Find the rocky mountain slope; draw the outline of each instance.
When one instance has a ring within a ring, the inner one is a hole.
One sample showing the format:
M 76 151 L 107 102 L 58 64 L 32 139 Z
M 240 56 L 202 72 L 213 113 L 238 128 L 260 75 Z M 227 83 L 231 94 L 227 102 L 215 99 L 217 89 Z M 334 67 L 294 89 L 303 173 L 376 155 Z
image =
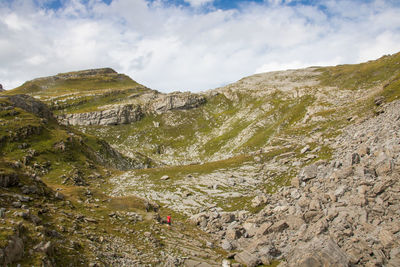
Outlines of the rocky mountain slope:
M 286 259 L 278 266 L 398 266 L 400 262 L 400 218 L 398 213 L 400 206 L 400 100 L 382 106 L 382 113 L 361 123 L 346 127 L 341 135 L 336 138 L 333 144 L 334 155 L 331 161 L 320 160 L 303 168 L 292 180 L 290 186 L 281 189 L 274 195 L 262 194 L 253 199 L 253 206 L 263 206 L 262 210 L 256 214 L 239 212 L 221 213 L 215 209 L 197 214 L 190 219 L 206 231 L 215 234 L 221 241 L 221 246 L 228 251 L 237 250 L 231 257 L 247 266 L 256 266 L 261 263 L 268 264 L 274 259 Z
M 397 95 L 394 88 L 398 85 L 398 65 L 400 55 L 387 56 L 375 61 L 353 66 L 341 66 L 330 68 L 312 68 L 259 74 L 245 78 L 235 83 L 199 94 L 205 100 L 203 104 L 191 110 L 172 110 L 161 114 L 153 113 L 141 120 L 131 124 L 106 127 L 90 126 L 78 127 L 83 131 L 103 138 L 127 155 L 133 150 L 141 151 L 150 157 L 170 165 L 191 164 L 225 159 L 263 149 L 291 146 L 291 150 L 298 152 L 309 142 L 311 150 L 319 146 L 321 156 L 329 154 L 328 139 L 336 134 L 338 130 L 350 123 L 348 119 L 360 117 L 369 112 L 373 112 L 373 98 L 383 94 L 389 98 Z
M 140 263 L 156 264 L 161 259 L 175 261 L 174 255 L 182 255 L 175 249 L 176 245 L 185 249 L 185 255 L 193 253 L 192 260 L 213 262 L 220 256 L 210 249 L 198 250 L 209 237 L 199 231 L 193 231 L 193 227 L 175 224 L 173 230 L 159 223 L 160 217 L 165 211 L 156 204 L 139 198 L 131 197 L 112 198 L 103 193 L 107 187 L 109 177 L 126 169 L 151 167 L 153 162 L 142 154 L 134 158 L 127 158 L 112 148 L 105 142 L 94 137 L 83 134 L 71 128 L 59 125 L 51 112 L 46 105 L 27 95 L 0 96 L 0 264 L 6 266 L 17 264 L 24 266 L 71 266 L 126 265 L 131 266 Z M 168 240 L 173 240 L 176 235 L 180 239 L 172 245 Z M 204 240 L 193 244 L 191 239 Z
M 27 182 L 33 175 L 42 179 L 43 195 L 23 192 L 24 184 L 4 177 L 1 197 L 6 200 L 5 210 L 0 259 L 8 262 L 17 237 L 27 244 L 23 252 L 31 251 L 26 261 L 33 264 L 41 260 L 53 265 L 72 261 L 61 256 L 64 249 L 85 255 L 82 265 L 102 266 L 115 265 L 216 266 L 263 265 L 299 266 L 312 263 L 333 266 L 361 265 L 366 266 L 398 266 L 398 247 L 399 164 L 398 153 L 399 139 L 400 53 L 361 64 L 330 67 L 317 67 L 252 75 L 230 85 L 198 94 L 180 93 L 163 94 L 149 89 L 110 69 L 91 70 L 61 74 L 28 82 L 16 89 L 2 93 L 3 108 L 2 117 L 3 132 L 1 152 L 5 177 L 14 177 L 28 171 Z M 59 233 L 60 237 L 44 235 L 44 240 L 32 238 L 42 225 Z M 14 200 L 27 196 L 33 199 L 24 208 L 13 206 Z M 28 235 L 11 233 L 18 223 L 28 229 Z M 42 241 L 56 247 L 48 252 L 35 247 Z M 46 103 L 51 109 L 26 96 L 12 96 L 18 93 L 28 94 Z M 167 214 L 173 216 L 173 225 L 169 227 L 162 223 Z M 29 214 L 33 214 L 45 222 L 35 227 Z M 68 237 L 80 244 L 61 245 Z M 49 210 L 47 217 L 38 212 L 44 206 Z M 29 215 L 18 217 L 28 207 Z M 12 262 L 20 262 L 20 257 L 15 257 Z M 61 127 L 50 113 L 55 114 Z
M 140 120 L 147 114 L 160 114 L 172 110 L 194 108 L 204 103 L 204 97 L 188 93 L 182 93 L 178 92 L 170 94 L 163 94 L 139 84 L 123 74 L 119 74 L 112 69 L 106 68 L 58 74 L 54 76 L 41 78 L 36 79 L 25 83 L 11 92 L 12 94 L 19 93 L 34 96 L 48 105 L 55 113 L 57 118 L 62 124 L 69 125 L 114 125 L 134 123 Z

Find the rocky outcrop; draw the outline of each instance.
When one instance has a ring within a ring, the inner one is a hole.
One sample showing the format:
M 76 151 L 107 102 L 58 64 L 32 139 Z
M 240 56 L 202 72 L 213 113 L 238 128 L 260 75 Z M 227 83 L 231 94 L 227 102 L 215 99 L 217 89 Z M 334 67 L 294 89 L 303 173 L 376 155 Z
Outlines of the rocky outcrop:
M 346 128 L 333 145 L 336 151 L 332 161 L 318 161 L 302 168 L 290 187 L 281 188 L 276 194 L 260 196 L 265 207 L 257 214 L 233 212 L 234 221 L 225 221 L 221 213 L 216 210 L 193 216 L 192 221 L 206 231 L 214 234 L 220 238 L 222 248 L 229 251 L 234 249 L 238 251 L 234 259 L 251 266 L 273 259 L 285 259 L 280 266 L 347 266 L 351 265 L 372 266 L 396 266 L 400 261 L 400 244 L 399 240 L 400 230 L 400 169 L 400 101 L 384 105 L 381 113 L 377 116 Z
M 151 97 L 147 94 L 140 96 L 136 99 L 134 99 L 135 104 L 127 104 L 115 105 L 99 111 L 58 115 L 57 118 L 59 122 L 65 125 L 115 125 L 132 123 L 140 120 L 147 114 L 161 114 L 173 110 L 182 110 L 195 108 L 205 103 L 206 101 L 205 97 L 190 93 L 182 93 L 160 94 L 156 93 L 151 95 Z
M 60 73 L 53 76 L 37 78 L 33 80 L 26 82 L 23 86 L 34 88 L 39 88 L 45 90 L 52 86 L 58 81 L 70 80 L 79 79 L 88 79 L 95 78 L 99 76 L 113 77 L 121 77 L 123 74 L 119 74 L 114 70 L 110 68 L 100 68 L 98 69 L 91 69 L 64 73 Z
M 60 79 L 62 78 L 66 79 L 71 78 L 86 78 L 91 76 L 104 75 L 117 75 L 118 73 L 114 70 L 111 68 L 100 68 L 96 69 L 91 69 L 79 71 L 65 73 L 61 73 L 53 77 L 56 77 Z
M 69 114 L 65 114 L 57 116 L 57 118 L 61 124 L 68 125 L 111 125 L 128 124 L 140 120 L 144 115 L 140 106 L 130 105 L 120 105 L 110 109 L 106 110 L 92 112 Z
M 186 92 L 187 93 L 182 93 L 178 92 L 178 93 L 165 94 L 161 94 L 156 97 L 153 101 L 148 104 L 147 112 L 160 114 L 171 110 L 186 109 L 190 109 L 195 108 L 206 102 L 206 99 L 202 96 Z
M 13 173 L 7 174 L 9 173 L 0 173 L 0 187 L 10 187 L 15 185 L 18 184 L 19 180 L 18 175 L 17 175 Z
M 22 223 L 20 223 L 13 227 L 13 234 L 12 234 L 8 236 L 2 236 L 2 239 L 8 240 L 5 242 L 5 246 L 1 247 L 0 248 L 0 265 L 3 266 L 8 266 L 20 260 L 24 257 L 24 252 L 25 246 L 23 238 L 24 238 L 22 232 L 24 232 L 24 227 Z
M 15 235 L 11 236 L 6 247 L 3 249 L 0 248 L 0 264 L 7 266 L 13 262 L 21 260 L 24 254 L 24 245 L 23 241 L 19 236 Z
M 333 240 L 327 237 L 322 236 L 317 236 L 310 241 L 305 243 L 301 242 L 297 244 L 293 251 L 289 253 L 287 260 L 287 264 L 281 264 L 283 265 L 304 267 L 311 266 L 339 267 L 345 267 L 349 266 L 349 261 L 348 257 L 338 246 Z
M 134 154 L 134 158 L 127 157 L 123 155 L 116 150 L 111 147 L 107 142 L 103 141 L 99 141 L 99 145 L 101 146 L 100 151 L 94 151 L 88 154 L 89 158 L 91 158 L 96 162 L 100 163 L 100 164 L 121 170 L 138 169 L 147 168 L 155 164 L 150 158 L 149 158 L 138 153 Z
M 48 119 L 50 119 L 54 118 L 52 113 L 46 105 L 38 100 L 30 96 L 21 94 L 17 94 L 17 95 L 6 96 L 6 97 L 9 101 L 13 103 L 14 106 L 20 108 L 41 118 Z

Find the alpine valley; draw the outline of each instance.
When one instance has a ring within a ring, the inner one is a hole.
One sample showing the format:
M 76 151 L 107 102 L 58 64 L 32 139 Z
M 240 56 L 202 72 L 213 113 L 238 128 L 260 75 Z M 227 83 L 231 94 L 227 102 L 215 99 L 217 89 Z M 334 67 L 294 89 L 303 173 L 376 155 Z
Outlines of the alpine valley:
M 198 93 L 184 92 L 160 93 L 108 68 L 63 73 L 26 82 L 18 88 L 0 92 L 0 266 L 306 266 L 400 266 L 400 52 L 361 64 L 319 67 L 263 73 L 247 77 L 226 86 Z M 168 215 L 173 219 L 170 225 L 165 221 Z

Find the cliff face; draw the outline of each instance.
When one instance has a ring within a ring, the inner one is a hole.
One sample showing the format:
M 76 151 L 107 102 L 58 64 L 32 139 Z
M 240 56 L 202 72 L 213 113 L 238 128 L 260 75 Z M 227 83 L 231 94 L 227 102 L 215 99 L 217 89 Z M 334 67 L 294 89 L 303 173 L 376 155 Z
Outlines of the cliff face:
M 126 124 L 134 122 L 140 120 L 143 116 L 142 110 L 140 106 L 126 105 L 122 106 L 117 106 L 111 109 L 94 112 L 90 112 L 70 114 L 62 114 L 57 116 L 57 118 L 61 124 L 68 125 L 111 125 Z
M 52 113 L 46 105 L 30 96 L 26 95 L 13 95 L 6 98 L 11 102 L 12 102 L 14 106 L 20 108 L 41 118 L 49 119 L 53 119 L 54 118 Z
M 128 124 L 139 121 L 147 114 L 161 114 L 173 110 L 185 110 L 198 107 L 206 101 L 204 97 L 189 93 L 183 93 L 161 94 L 156 93 L 150 99 L 147 94 L 137 98 L 135 98 L 130 102 L 133 104 L 122 104 L 114 105 L 98 108 L 108 108 L 103 110 L 88 112 L 59 114 L 57 118 L 59 122 L 65 125 L 113 125 Z
M 147 111 L 149 113 L 154 113 L 161 114 L 166 112 L 170 110 L 183 110 L 195 108 L 205 103 L 206 101 L 205 97 L 199 95 L 188 93 L 173 93 L 169 94 L 162 94 L 158 95 L 155 99 L 148 104 Z

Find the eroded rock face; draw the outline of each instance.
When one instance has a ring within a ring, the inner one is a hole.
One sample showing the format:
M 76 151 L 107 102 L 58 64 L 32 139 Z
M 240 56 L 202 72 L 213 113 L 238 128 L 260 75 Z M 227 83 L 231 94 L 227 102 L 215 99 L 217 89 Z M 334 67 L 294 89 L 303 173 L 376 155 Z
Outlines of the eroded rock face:
M 166 112 L 170 110 L 183 109 L 190 109 L 195 108 L 204 103 L 205 103 L 205 98 L 201 96 L 195 94 L 189 93 L 173 93 L 165 95 L 158 95 L 157 98 L 150 103 L 149 106 L 148 112 L 152 113 L 153 112 L 159 114 Z
M 317 236 L 308 243 L 300 243 L 288 254 L 287 258 L 287 262 L 288 266 L 310 267 L 314 266 L 337 267 L 346 267 L 349 265 L 349 261 L 348 257 L 339 247 L 333 240 L 325 236 L 321 237 Z
M 106 110 L 91 112 L 71 114 L 65 114 L 56 116 L 60 123 L 67 125 L 113 125 L 126 124 L 134 122 L 140 120 L 144 115 L 140 106 L 128 105 L 123 105 L 121 106 L 117 106 L 113 108 Z
M 24 252 L 24 244 L 21 238 L 17 236 L 12 236 L 9 240 L 7 245 L 4 249 L 2 255 L 3 253 L 3 258 L 0 257 L 0 263 L 3 263 L 5 267 L 6 266 L 14 262 L 22 259 Z
M 18 176 L 16 174 L 12 174 L 0 173 L 0 187 L 8 187 L 13 186 L 17 184 L 18 184 L 19 180 Z
M 245 265 L 249 267 L 253 267 L 258 266 L 261 262 L 261 260 L 257 257 L 246 251 L 243 251 L 237 254 L 236 253 L 235 259 L 236 261 Z
M 205 97 L 190 93 L 172 93 L 170 94 L 154 94 L 149 97 L 148 95 L 143 95 L 141 99 L 136 99 L 136 104 L 116 105 L 104 110 L 90 112 L 70 114 L 63 114 L 56 117 L 63 125 L 115 125 L 132 123 L 140 120 L 147 114 L 153 114 L 151 113 L 161 114 L 173 110 L 182 110 L 195 108 L 206 102 Z
M 50 119 L 54 118 L 52 113 L 47 106 L 43 103 L 30 96 L 26 95 L 19 94 L 19 95 L 6 96 L 12 102 L 14 106 L 20 108 L 41 118 Z

